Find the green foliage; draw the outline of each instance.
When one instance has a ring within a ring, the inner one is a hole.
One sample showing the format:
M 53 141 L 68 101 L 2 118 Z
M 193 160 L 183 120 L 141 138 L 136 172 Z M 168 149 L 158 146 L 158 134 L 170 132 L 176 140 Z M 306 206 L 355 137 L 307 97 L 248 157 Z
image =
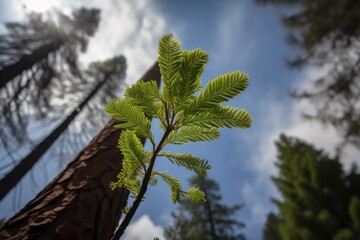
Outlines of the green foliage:
M 164 181 L 166 183 L 167 183 L 170 188 L 170 193 L 171 201 L 174 203 L 179 202 L 181 198 L 184 194 L 184 191 L 182 190 L 182 186 L 179 180 L 179 179 L 176 178 L 170 175 L 165 172 L 158 172 L 154 171 L 155 173 L 156 174 L 160 176 Z
M 201 88 L 201 83 L 200 79 L 201 75 L 205 69 L 205 65 L 208 61 L 208 56 L 205 52 L 200 49 L 196 49 L 191 51 L 183 50 L 183 64 L 180 66 L 178 74 L 180 79 L 177 84 L 175 89 L 176 91 L 176 104 L 178 104 L 180 108 L 187 104 L 190 100 L 192 95 Z
M 205 193 L 201 191 L 198 187 L 193 187 L 188 190 L 188 195 L 190 200 L 196 203 L 204 203 L 206 201 L 205 197 Z
M 353 224 L 353 229 L 356 229 L 356 232 L 357 230 L 359 234 L 360 232 L 360 197 L 358 196 L 353 196 L 350 201 L 349 208 L 349 214 L 351 217 Z
M 195 97 L 191 104 L 191 107 L 187 110 L 190 112 L 201 112 L 201 110 L 214 107 L 217 107 L 219 103 L 227 101 L 232 98 L 236 96 L 248 86 L 248 82 L 249 78 L 247 74 L 241 73 L 237 71 L 237 72 L 230 73 L 224 74 L 218 77 L 213 80 L 209 81 L 204 90 L 200 92 L 198 96 Z
M 282 239 L 280 235 L 278 227 L 279 225 L 279 220 L 277 216 L 275 214 L 271 213 L 267 215 L 267 221 L 264 228 L 263 233 L 263 239 L 268 240 L 280 240 Z
M 204 128 L 230 128 L 234 127 L 243 128 L 250 127 L 251 123 L 251 118 L 247 111 L 242 109 L 239 109 L 227 106 L 214 106 L 214 107 L 205 112 L 203 111 L 193 115 L 189 115 L 185 117 L 184 122 L 184 126 L 198 126 Z
M 251 126 L 251 116 L 246 110 L 222 105 L 222 103 L 240 94 L 247 87 L 249 79 L 248 75 L 239 71 L 222 75 L 209 82 L 203 90 L 198 92 L 202 88 L 200 79 L 208 59 L 208 55 L 200 49 L 190 50 L 181 50 L 180 42 L 171 35 L 164 35 L 160 41 L 158 62 L 163 83 L 162 91 L 159 91 L 158 86 L 155 81 L 144 82 L 140 81 L 125 90 L 124 97 L 117 100 L 113 99 L 107 104 L 105 111 L 112 117 L 120 121 L 116 127 L 123 129 L 119 142 L 119 147 L 124 157 L 121 171 L 116 182 L 111 183 L 111 189 L 126 187 L 131 193 L 134 198 L 143 198 L 148 184 L 155 185 L 159 176 L 170 188 L 171 201 L 175 203 L 180 201 L 186 195 L 195 202 L 202 202 L 206 199 L 204 193 L 198 188 L 192 188 L 187 191 L 183 191 L 179 180 L 165 172 L 160 172 L 154 169 L 155 160 L 160 156 L 168 158 L 172 163 L 204 176 L 211 167 L 207 161 L 187 153 L 172 153 L 163 150 L 167 144 L 183 144 L 189 142 L 202 142 L 214 140 L 219 137 L 219 129 L 223 127 L 230 128 L 246 128 Z M 156 144 L 152 133 L 150 117 L 159 119 L 161 123 L 160 128 L 164 132 L 161 140 Z M 152 145 L 152 151 L 145 151 L 139 138 L 149 139 Z
M 164 152 L 158 156 L 163 156 L 168 158 L 172 163 L 174 163 L 179 166 L 182 166 L 188 169 L 193 171 L 198 174 L 202 176 L 206 176 L 206 172 L 211 169 L 211 167 L 206 160 L 200 159 L 191 154 L 173 153 L 167 152 Z
M 151 131 L 151 123 L 150 119 L 145 116 L 144 112 L 142 112 L 140 108 L 131 104 L 127 99 L 120 99 L 116 100 L 110 100 L 105 109 L 106 113 L 110 116 L 118 120 L 124 122 L 115 126 L 115 127 L 119 128 L 132 130 L 141 137 L 148 138 L 152 140 L 153 138 Z
M 180 145 L 185 143 L 188 142 L 203 142 L 215 140 L 220 136 L 219 133 L 219 129 L 217 128 L 204 128 L 195 126 L 187 127 L 189 126 L 185 126 L 180 130 L 178 130 L 172 131 L 166 141 L 166 144 L 170 143 L 171 144 L 176 144 Z
M 360 239 L 359 219 L 360 213 L 360 186 L 359 182 L 360 177 L 355 168 L 349 173 L 345 173 L 339 159 L 333 159 L 323 152 L 304 142 L 294 138 L 287 137 L 282 135 L 276 144 L 278 149 L 278 161 L 276 165 L 279 169 L 279 176 L 271 178 L 282 195 L 282 201 L 278 200 L 273 200 L 279 211 L 279 214 L 269 214 L 264 231 L 264 239 L 268 240 L 273 239 L 297 239 L 301 240 L 314 239 Z
M 227 206 L 221 202 L 221 198 L 219 185 L 213 180 L 207 177 L 200 176 L 196 176 L 190 179 L 190 184 L 193 186 L 200 186 L 190 188 L 188 192 L 189 196 L 189 199 L 185 198 L 181 200 L 177 212 L 172 214 L 173 220 L 174 220 L 172 225 L 165 228 L 164 235 L 167 240 L 198 240 L 211 240 L 215 239 L 230 240 L 242 240 L 246 238 L 238 232 L 239 229 L 244 227 L 244 224 L 240 222 L 233 216 L 241 209 L 242 205 Z
M 127 88 L 124 94 L 129 103 L 140 108 L 143 112 L 149 116 L 153 117 L 157 117 L 159 118 L 163 116 L 158 115 L 159 109 L 160 98 L 160 94 L 158 85 L 157 85 L 156 81 L 149 81 L 147 82 L 138 82 L 132 85 L 131 87 Z

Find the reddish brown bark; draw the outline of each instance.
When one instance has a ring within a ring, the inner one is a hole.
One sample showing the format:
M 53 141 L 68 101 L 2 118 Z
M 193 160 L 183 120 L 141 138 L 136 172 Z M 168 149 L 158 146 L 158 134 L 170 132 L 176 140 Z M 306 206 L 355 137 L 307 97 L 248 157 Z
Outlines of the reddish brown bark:
M 105 127 L 75 159 L 42 191 L 18 213 L 7 221 L 0 231 L 0 238 L 9 239 L 57 239 L 61 240 L 70 239 L 111 239 L 121 215 L 121 209 L 126 206 L 128 195 L 128 191 L 124 189 L 112 191 L 109 187 L 109 183 L 114 180 L 121 168 L 122 155 L 117 147 L 117 143 L 121 130 L 113 128 L 117 121 L 111 120 Z M 157 63 L 143 76 L 142 80 L 155 80 L 160 81 L 160 73 Z

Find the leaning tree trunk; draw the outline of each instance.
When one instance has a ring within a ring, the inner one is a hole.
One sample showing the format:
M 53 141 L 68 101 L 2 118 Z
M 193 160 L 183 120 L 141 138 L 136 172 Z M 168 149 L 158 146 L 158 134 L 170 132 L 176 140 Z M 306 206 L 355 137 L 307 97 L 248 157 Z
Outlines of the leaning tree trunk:
M 41 47 L 29 55 L 25 55 L 16 62 L 10 65 L 6 66 L 0 70 L 0 89 L 6 86 L 6 84 L 17 76 L 21 75 L 23 72 L 27 70 L 32 68 L 34 64 L 39 62 L 43 59 L 47 58 L 49 54 L 58 50 L 65 42 L 59 37 L 57 37 L 57 39 L 53 42 Z
M 71 114 L 57 127 L 46 137 L 25 157 L 21 160 L 19 164 L 3 177 L 0 181 L 0 201 L 8 194 L 11 189 L 17 185 L 17 184 L 25 175 L 38 161 L 43 155 L 52 145 L 58 138 L 68 127 L 79 113 L 78 109 L 83 109 L 87 104 L 96 94 L 106 82 L 110 77 L 108 72 L 104 77 L 104 78 L 89 94 L 77 108 L 73 110 Z
M 112 126 L 119 123 L 112 119 L 105 127 L 75 159 L 42 191 L 18 213 L 7 221 L 0 230 L 0 238 L 9 239 L 38 239 L 42 240 L 53 239 L 63 240 L 68 239 L 111 239 L 121 216 L 121 209 L 125 208 L 129 192 L 125 189 L 113 191 L 109 188 L 110 182 L 116 179 L 116 176 L 120 170 L 123 157 L 117 147 L 117 143 L 120 135 L 121 130 L 116 129 Z M 160 81 L 160 73 L 157 63 L 143 76 L 142 80 L 155 80 Z

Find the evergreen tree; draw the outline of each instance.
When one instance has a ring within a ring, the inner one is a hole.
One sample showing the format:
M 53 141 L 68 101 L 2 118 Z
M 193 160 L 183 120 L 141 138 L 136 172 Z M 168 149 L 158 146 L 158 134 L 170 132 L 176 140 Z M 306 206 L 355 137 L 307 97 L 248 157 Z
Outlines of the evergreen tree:
M 42 156 L 55 142 L 60 136 L 67 129 L 69 125 L 73 123 L 77 116 L 85 112 L 84 117 L 87 119 L 94 119 L 91 115 L 92 111 L 103 112 L 100 110 L 90 106 L 91 110 L 90 112 L 89 105 L 92 101 L 97 100 L 96 104 L 101 106 L 112 98 L 117 89 L 116 85 L 121 85 L 118 80 L 122 80 L 125 76 L 126 62 L 124 56 L 119 56 L 102 62 L 97 62 L 90 64 L 89 69 L 86 73 L 86 77 L 89 78 L 101 79 L 97 85 L 91 90 L 83 101 L 50 133 L 24 158 L 20 160 L 18 165 L 9 172 L 5 177 L 0 180 L 0 201 L 10 191 L 35 164 Z M 96 122 L 92 122 L 90 127 L 86 122 L 82 124 L 83 126 L 81 133 L 85 133 L 88 128 L 95 128 L 95 126 L 106 124 L 98 118 Z M 102 99 L 96 99 L 100 97 Z
M 278 216 L 272 213 L 270 213 L 269 215 L 268 213 L 267 220 L 266 225 L 265 225 L 263 233 L 263 239 L 268 240 L 280 240 L 282 239 L 279 232 L 278 227 L 279 221 Z
M 104 125 L 108 118 L 102 113 L 103 104 L 118 93 L 120 84 L 114 86 L 115 75 L 122 78 L 116 73 L 105 82 L 97 62 L 89 66 L 89 70 L 84 71 L 78 65 L 77 61 L 79 50 L 84 52 L 90 37 L 96 32 L 100 17 L 100 10 L 82 8 L 72 11 L 71 17 L 56 10 L 48 14 L 29 13 L 25 22 L 14 22 L 6 23 L 7 33 L 0 36 L 0 126 L 0 150 L 3 154 L 0 157 L 2 176 L 6 176 L 1 181 L 0 199 L 4 197 L 31 168 L 48 149 L 55 140 L 54 135 L 61 136 L 59 142 L 51 150 L 74 157 L 85 145 Z M 29 130 L 39 125 L 43 129 L 53 129 L 49 136 L 41 136 L 33 137 L 35 131 Z M 77 105 L 82 106 L 80 115 L 78 111 Z M 81 134 L 73 134 L 75 129 Z M 92 111 L 101 112 L 95 115 Z
M 256 2 L 267 4 L 272 4 L 284 7 L 286 10 L 282 16 L 282 24 L 289 30 L 288 41 L 291 45 L 299 49 L 297 57 L 288 62 L 291 67 L 301 67 L 307 64 L 323 67 L 328 71 L 320 78 L 315 81 L 311 88 L 294 92 L 293 96 L 298 99 L 309 100 L 315 106 L 316 111 L 304 113 L 307 118 L 317 120 L 335 127 L 343 137 L 343 143 L 349 143 L 359 148 L 360 144 L 360 56 L 359 48 L 360 44 L 360 1 L 356 0 L 334 0 L 330 2 L 326 0 L 256 0 Z
M 198 240 L 233 239 L 246 239 L 243 235 L 239 233 L 239 229 L 244 227 L 245 225 L 237 220 L 234 216 L 242 207 L 242 205 L 227 206 L 227 205 L 221 203 L 221 198 L 219 185 L 213 180 L 207 177 L 195 176 L 190 181 L 191 186 L 198 186 L 206 194 L 206 202 L 202 204 L 197 204 L 186 198 L 180 201 L 178 209 L 178 213 L 171 213 L 174 220 L 173 225 L 165 228 L 164 235 L 168 240 Z
M 0 107 L 0 123 L 6 130 L 0 132 L 0 136 L 5 146 L 10 146 L 27 139 L 26 129 L 30 115 L 43 118 L 57 110 L 51 105 L 54 92 L 61 92 L 66 95 L 77 91 L 66 86 L 70 85 L 86 84 L 77 65 L 78 50 L 85 51 L 89 37 L 93 36 L 98 26 L 100 13 L 99 9 L 91 9 L 81 8 L 74 11 L 70 17 L 58 11 L 48 15 L 34 13 L 30 13 L 25 22 L 11 22 L 6 24 L 7 33 L 0 36 L 0 96 L 1 100 Z M 69 81 L 68 73 L 78 77 Z M 83 80 L 75 83 L 74 79 Z
M 312 239 L 331 239 L 335 240 L 350 239 L 360 239 L 360 231 L 358 223 L 360 218 L 359 211 L 359 206 L 360 188 L 359 181 L 360 175 L 356 172 L 356 167 L 348 174 L 343 171 L 343 167 L 338 158 L 333 159 L 323 152 L 300 140 L 282 135 L 276 144 L 278 151 L 278 161 L 276 165 L 279 169 L 279 176 L 272 179 L 282 196 L 282 200 L 273 200 L 279 211 L 279 214 L 275 216 L 270 213 L 264 232 L 264 239 L 277 239 L 277 235 L 282 236 L 278 239 L 301 239 L 305 240 Z

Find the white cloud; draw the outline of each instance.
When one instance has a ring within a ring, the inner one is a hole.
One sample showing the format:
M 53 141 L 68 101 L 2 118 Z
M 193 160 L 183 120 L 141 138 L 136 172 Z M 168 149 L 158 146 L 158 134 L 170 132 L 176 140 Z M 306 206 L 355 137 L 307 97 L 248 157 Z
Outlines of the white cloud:
M 155 62 L 157 55 L 157 46 L 161 36 L 165 33 L 167 28 L 165 19 L 150 0 L 141 0 L 135 1 L 131 0 L 115 1 L 92 0 L 91 4 L 88 5 L 101 8 L 101 22 L 95 36 L 90 41 L 87 53 L 81 58 L 84 62 L 88 63 L 95 60 L 103 60 L 112 57 L 117 54 L 124 54 L 127 60 L 128 65 L 127 74 L 127 83 L 133 83 Z
M 157 237 L 161 239 L 164 239 L 163 233 L 163 229 L 159 226 L 154 225 L 154 224 L 151 220 L 148 215 L 143 215 L 136 221 L 132 224 L 130 224 L 124 235 L 124 239 L 129 240 L 145 240 L 152 239 L 155 237 Z

